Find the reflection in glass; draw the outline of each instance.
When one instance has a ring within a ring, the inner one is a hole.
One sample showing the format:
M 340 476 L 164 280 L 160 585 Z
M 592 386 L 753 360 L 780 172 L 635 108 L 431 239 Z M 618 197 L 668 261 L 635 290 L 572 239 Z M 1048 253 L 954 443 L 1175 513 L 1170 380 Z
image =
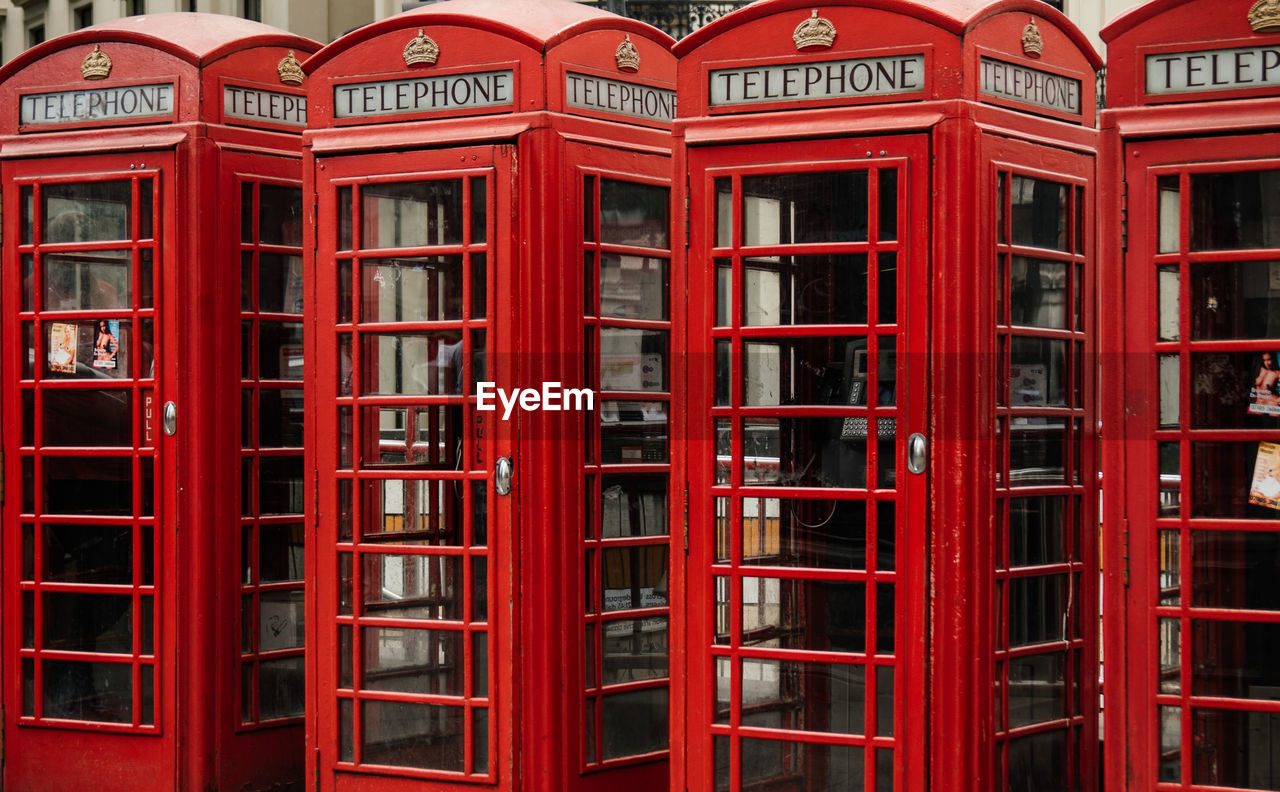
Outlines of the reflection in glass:
M 868 176 L 866 171 L 834 172 L 748 176 L 742 178 L 742 220 L 744 245 L 770 245 L 833 242 L 860 242 L 868 239 Z
M 1063 496 L 1040 496 L 1036 497 L 1013 498 L 1009 499 L 1009 528 L 1008 539 L 1010 568 L 1037 566 L 1067 561 L 1063 531 L 1067 530 L 1066 520 L 1067 499 Z
M 1176 618 L 1158 618 L 1159 644 L 1159 693 L 1178 694 L 1181 689 L 1181 639 L 1180 620 Z
M 665 391 L 667 387 L 667 366 L 669 339 L 669 332 L 664 330 L 653 330 L 602 328 L 600 332 L 600 389 L 607 391 Z
M 609 685 L 652 679 L 666 678 L 668 674 L 668 620 L 665 616 L 653 618 L 611 621 L 602 623 L 602 684 Z
M 1013 256 L 1011 260 L 1011 282 L 1010 287 L 1011 321 L 1012 325 L 1066 329 L 1067 277 L 1069 269 L 1067 263 Z
M 1280 789 L 1280 765 L 1275 762 L 1275 751 L 1270 736 L 1280 731 L 1280 713 L 1199 708 L 1192 709 L 1192 741 L 1196 749 L 1192 753 L 1192 783 L 1224 787 L 1239 787 L 1257 789 Z
M 769 725 L 775 728 L 792 730 L 859 734 L 865 734 L 864 704 L 866 692 L 866 669 L 862 666 L 849 664 L 755 659 L 745 659 L 741 660 L 741 707 L 748 712 L 771 711 L 777 713 L 777 721 Z
M 602 243 L 654 248 L 669 248 L 669 187 L 633 183 L 603 178 L 600 181 L 600 239 Z
M 742 564 L 754 565 L 839 569 L 867 569 L 866 501 L 781 499 L 749 497 L 742 499 Z M 892 570 L 895 538 L 891 516 L 892 503 L 881 503 L 890 508 L 889 525 L 877 530 L 877 567 Z
M 877 367 L 878 375 L 875 381 L 869 381 L 870 362 L 865 337 L 825 337 L 809 338 L 755 339 L 742 341 L 743 381 L 743 402 L 751 406 L 801 405 L 840 405 L 863 406 L 868 404 L 868 391 L 875 387 L 877 394 L 876 405 L 892 405 L 894 401 L 896 359 L 892 347 L 881 351 Z
M 462 244 L 462 179 L 425 182 L 365 185 L 361 189 L 361 247 L 366 249 Z
M 305 664 L 304 657 L 293 657 L 261 660 L 258 667 L 259 701 L 259 718 L 264 721 L 277 719 L 301 717 L 304 713 L 305 697 Z
M 600 257 L 599 289 L 600 297 L 600 315 L 604 317 L 632 319 L 665 320 L 669 318 L 668 290 L 669 282 L 669 262 L 664 259 L 602 253 Z
M 1195 263 L 1190 265 L 1191 311 L 1191 337 L 1195 340 L 1230 339 L 1260 339 L 1280 337 L 1280 261 L 1259 261 Z
M 741 585 L 742 599 L 741 612 L 742 646 L 859 653 L 866 651 L 866 583 L 757 577 L 743 577 Z
M 715 183 L 716 205 L 716 247 L 727 247 L 733 245 L 732 210 L 732 187 L 730 178 L 716 178 Z
M 1011 341 L 1010 356 L 1010 405 L 1021 407 L 1067 406 L 1067 356 L 1068 342 L 1029 336 L 1014 336 Z
M 132 188 L 130 180 L 121 181 L 54 184 L 43 184 L 41 189 L 43 244 L 120 240 L 131 239 L 130 213 Z
M 123 389 L 107 390 L 87 389 L 65 390 L 46 389 L 43 393 L 42 426 L 42 445 L 46 447 L 67 446 L 92 447 L 131 447 L 133 443 L 133 416 L 132 391 Z
M 744 485 L 758 484 L 809 487 L 833 487 L 862 488 L 866 486 L 867 439 L 854 431 L 846 431 L 845 418 L 799 418 L 743 418 L 742 460 Z M 893 463 L 890 457 L 882 461 L 882 466 Z
M 365 554 L 363 558 L 363 599 L 366 615 L 390 618 L 434 620 L 461 620 L 462 580 L 461 558 L 456 557 L 388 554 Z
M 364 539 L 369 540 L 383 540 L 419 545 L 458 545 L 463 543 L 461 513 L 463 502 L 462 481 L 379 479 L 359 481 L 363 502 Z
M 1159 709 L 1159 781 L 1177 783 L 1181 777 L 1181 708 L 1160 705 Z
M 1158 442 L 1157 447 L 1157 454 L 1159 465 L 1159 516 L 1164 517 L 1178 517 L 1181 499 L 1180 446 L 1178 442 Z
M 744 738 L 741 742 L 740 757 L 740 771 L 743 788 L 769 781 L 781 782 L 785 779 L 789 788 L 812 790 L 844 790 L 862 789 L 864 784 L 864 748 L 860 746 L 834 745 Z
M 462 707 L 389 701 L 364 700 L 360 702 L 361 723 L 362 762 L 371 764 L 462 772 L 464 768 L 464 724 Z
M 259 378 L 266 380 L 301 380 L 304 372 L 303 349 L 303 328 L 301 323 L 293 323 L 261 321 L 259 325 Z
M 1009 777 L 1018 779 L 1023 789 L 1045 792 L 1066 792 L 1066 773 L 1068 764 L 1067 749 L 1067 731 L 1056 730 L 1010 740 L 1008 744 Z
M 602 696 L 602 759 L 607 760 L 665 750 L 668 746 L 668 688 L 660 687 Z
M 258 310 L 268 313 L 278 313 L 301 314 L 303 310 L 302 256 L 287 255 L 262 252 L 259 255 Z
M 462 646 L 463 632 L 382 627 L 364 627 L 362 631 L 363 660 L 361 685 L 364 689 L 389 692 L 462 696 L 464 676 Z
M 1009 658 L 1008 702 L 1009 728 L 1013 728 L 1060 719 L 1066 716 L 1065 695 L 1065 671 L 1064 656 L 1060 653 Z
M 1176 354 L 1164 354 L 1158 356 L 1159 385 L 1159 428 L 1177 428 L 1180 423 L 1180 370 L 1180 356 Z
M 1010 459 L 1010 487 L 1062 484 L 1066 482 L 1066 463 L 1065 423 L 1057 418 L 1015 418 L 1010 423 L 1009 451 Z
M 868 320 L 868 288 L 867 253 L 805 256 L 756 257 L 744 259 L 742 270 L 742 322 L 744 326 L 827 324 L 865 324 Z M 881 299 L 892 301 L 895 292 L 893 279 L 881 277 Z M 726 267 L 722 272 L 724 287 L 722 301 L 728 298 L 729 272 Z M 729 325 L 727 304 L 722 318 L 717 325 Z M 893 254 L 884 254 L 893 262 Z M 882 316 L 881 322 L 893 321 Z
M 1068 187 L 1064 185 L 1014 174 L 1011 181 L 1011 223 L 1013 244 L 1057 250 L 1067 251 Z
M 44 717 L 100 722 L 132 723 L 132 665 L 127 663 L 86 662 L 49 660 L 43 660 L 41 664 L 43 672 L 42 701 Z
M 1160 530 L 1158 538 L 1159 564 L 1158 569 L 1159 605 L 1180 605 L 1181 597 L 1180 585 L 1181 579 L 1181 568 L 1180 563 L 1181 549 L 1179 533 L 1175 530 Z
M 733 277 L 732 268 L 729 259 L 715 259 L 716 286 L 715 293 L 716 312 L 715 325 L 719 327 L 727 327 L 733 323 L 732 313 L 733 291 L 732 287 Z
M 131 279 L 132 271 L 130 250 L 112 250 L 70 254 L 47 254 L 42 258 L 44 286 L 41 308 L 47 311 L 70 310 L 118 310 L 131 308 Z
M 362 407 L 363 430 L 362 467 L 395 468 L 425 467 L 450 470 L 459 469 L 462 462 L 459 443 L 461 405 L 442 405 L 395 407 Z
M 281 447 L 300 448 L 303 444 L 303 392 L 299 389 L 265 389 L 259 390 L 259 448 L 277 448 Z
M 1012 578 L 1008 582 L 1008 628 L 1010 648 L 1067 639 L 1068 576 L 1059 574 Z
M 368 394 L 452 395 L 463 393 L 462 340 L 458 331 L 448 330 L 429 333 L 397 334 L 369 333 L 362 336 L 363 375 L 362 392 Z
M 1275 573 L 1280 567 L 1280 535 L 1273 532 L 1233 531 L 1192 531 L 1192 588 L 1194 606 L 1211 608 L 1280 611 L 1280 577 Z
M 1280 650 L 1280 624 L 1272 623 L 1193 619 L 1191 623 L 1192 643 L 1196 657 L 1191 676 L 1192 695 L 1271 701 L 1280 700 L 1280 665 L 1274 661 Z
M 1190 179 L 1190 251 L 1280 247 L 1280 170 L 1191 174 Z
M 44 591 L 42 597 L 43 649 L 53 650 L 104 653 L 131 653 L 133 631 L 132 608 L 133 598 L 128 595 L 114 595 L 94 593 L 54 592 Z
M 301 247 L 303 239 L 303 225 L 302 192 L 301 188 L 263 183 L 259 185 L 259 241 L 263 244 Z
M 361 267 L 362 281 L 361 322 L 407 322 L 461 320 L 464 270 L 462 255 L 442 255 L 364 260 Z

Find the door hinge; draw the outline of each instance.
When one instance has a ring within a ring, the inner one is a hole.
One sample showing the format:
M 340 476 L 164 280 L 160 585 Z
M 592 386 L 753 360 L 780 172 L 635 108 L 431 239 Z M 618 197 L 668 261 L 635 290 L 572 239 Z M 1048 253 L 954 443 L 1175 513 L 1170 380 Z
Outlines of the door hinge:
M 319 504 L 318 469 L 313 468 L 313 480 L 312 489 L 313 499 L 312 522 L 313 530 L 318 530 Z
M 684 243 L 687 250 L 689 246 L 690 224 L 690 205 L 689 182 L 687 178 L 686 181 L 684 195 Z
M 683 498 L 683 548 L 687 556 L 689 550 L 689 483 L 685 483 Z
M 5 490 L 6 474 L 4 463 L 5 456 L 4 449 L 0 446 L 0 507 L 4 506 L 6 494 Z
M 1130 562 L 1129 539 L 1129 527 L 1127 517 L 1121 520 L 1121 552 L 1123 565 L 1122 574 L 1123 585 L 1126 589 L 1130 584 Z
M 314 753 L 315 759 L 315 783 L 313 789 L 317 792 L 320 790 L 321 782 L 321 760 L 320 751 L 316 750 Z
M 1127 180 L 1122 180 L 1121 185 L 1121 194 L 1120 198 L 1121 202 L 1120 212 L 1121 226 L 1121 245 L 1122 253 L 1127 253 L 1128 247 L 1128 185 Z
M 310 220 L 310 225 L 312 229 L 313 260 L 317 250 L 319 233 L 318 218 L 318 194 L 313 192 L 312 210 Z

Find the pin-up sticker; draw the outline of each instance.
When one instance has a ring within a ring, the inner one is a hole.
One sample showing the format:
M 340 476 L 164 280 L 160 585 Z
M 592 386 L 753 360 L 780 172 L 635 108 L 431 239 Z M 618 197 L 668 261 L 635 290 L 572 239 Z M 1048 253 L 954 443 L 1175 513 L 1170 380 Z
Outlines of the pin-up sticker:
M 1280 416 L 1280 359 L 1275 352 L 1263 351 L 1260 356 L 1257 373 L 1250 394 L 1250 402 L 1247 409 L 1248 413 L 1258 415 Z
M 118 354 L 120 333 L 119 328 L 119 320 L 100 319 L 96 322 L 95 329 L 94 354 L 92 365 L 94 369 L 116 369 L 118 364 L 117 358 Z
M 52 323 L 50 327 L 49 350 L 48 354 L 49 368 L 51 372 L 75 374 L 76 369 L 76 362 L 78 342 L 78 326 L 72 323 Z

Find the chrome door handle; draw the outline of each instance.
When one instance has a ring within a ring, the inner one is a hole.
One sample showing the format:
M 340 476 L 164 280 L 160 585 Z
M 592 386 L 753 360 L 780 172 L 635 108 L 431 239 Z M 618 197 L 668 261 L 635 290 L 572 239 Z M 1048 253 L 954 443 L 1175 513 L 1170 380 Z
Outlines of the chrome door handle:
M 167 401 L 163 407 L 162 420 L 162 424 L 163 430 L 167 436 L 175 436 L 177 427 L 177 411 L 176 404 L 172 401 Z
M 495 467 L 495 490 L 498 495 L 506 495 L 510 494 L 512 488 L 513 464 L 509 457 L 502 457 L 497 460 Z
M 914 433 L 908 438 L 907 459 L 907 466 L 910 473 L 917 474 L 923 473 L 927 466 L 927 441 L 924 435 L 920 433 Z

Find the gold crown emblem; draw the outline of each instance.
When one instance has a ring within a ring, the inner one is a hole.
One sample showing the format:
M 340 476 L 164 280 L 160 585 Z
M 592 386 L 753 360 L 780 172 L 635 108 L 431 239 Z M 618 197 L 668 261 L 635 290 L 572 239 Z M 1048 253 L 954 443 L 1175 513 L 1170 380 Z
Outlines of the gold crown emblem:
M 291 49 L 284 58 L 279 61 L 277 70 L 280 82 L 285 85 L 298 86 L 302 85 L 305 76 L 300 63 Z
M 836 37 L 836 29 L 830 21 L 818 16 L 818 11 L 813 9 L 810 17 L 801 22 L 795 29 L 793 37 L 797 50 L 802 50 L 831 47 Z
M 93 51 L 84 58 L 81 65 L 82 77 L 87 80 L 100 80 L 108 77 L 112 67 L 111 59 L 106 54 L 101 52 L 99 45 L 95 44 Z
M 1270 33 L 1280 31 L 1280 0 L 1259 0 L 1253 4 L 1248 13 L 1248 19 L 1252 30 L 1256 33 Z
M 1024 29 L 1022 35 L 1022 46 L 1024 54 L 1030 57 L 1039 57 L 1043 51 L 1043 39 L 1033 17 Z
M 436 63 L 439 53 L 439 47 L 432 39 L 425 35 L 423 29 L 419 29 L 417 36 L 409 41 L 403 52 L 404 59 L 407 66 L 431 65 Z
M 615 52 L 615 59 L 618 70 L 630 72 L 638 72 L 640 64 L 640 56 L 635 46 L 630 40 L 629 34 L 627 34 L 624 40 L 618 47 Z

